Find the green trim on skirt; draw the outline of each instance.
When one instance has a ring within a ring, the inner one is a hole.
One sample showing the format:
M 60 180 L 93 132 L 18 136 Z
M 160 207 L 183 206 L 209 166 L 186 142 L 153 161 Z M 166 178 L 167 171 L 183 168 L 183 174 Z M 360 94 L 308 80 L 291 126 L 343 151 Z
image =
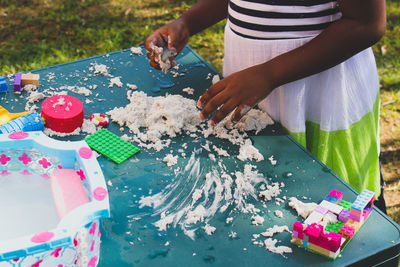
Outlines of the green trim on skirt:
M 348 129 L 333 131 L 322 131 L 319 124 L 307 121 L 306 124 L 306 132 L 296 133 L 288 132 L 294 138 L 340 177 L 350 184 L 354 188 L 360 193 L 365 188 L 375 192 L 377 198 L 380 194 L 380 179 L 379 156 L 380 151 L 379 134 L 379 114 L 380 101 L 379 94 L 374 104 L 372 111 L 363 116 L 359 121 L 351 125 Z

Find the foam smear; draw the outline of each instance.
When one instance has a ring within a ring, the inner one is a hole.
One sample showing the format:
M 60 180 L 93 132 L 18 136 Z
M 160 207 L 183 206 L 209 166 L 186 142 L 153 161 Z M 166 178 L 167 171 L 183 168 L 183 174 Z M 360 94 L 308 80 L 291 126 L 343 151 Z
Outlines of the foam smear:
M 158 219 L 153 223 L 160 231 L 164 231 L 169 227 L 175 227 L 179 226 L 185 234 L 194 240 L 196 230 L 200 228 L 210 229 L 209 222 L 217 212 L 229 212 L 230 214 L 236 211 L 243 213 L 255 213 L 258 211 L 251 202 L 258 199 L 257 186 L 268 183 L 263 175 L 254 170 L 255 166 L 249 164 L 245 165 L 243 172 L 237 171 L 233 178 L 224 171 L 224 166 L 217 165 L 211 166 L 202 162 L 209 159 L 198 156 L 202 149 L 193 152 L 185 169 L 178 173 L 173 182 L 162 191 L 153 195 L 142 197 L 139 202 L 141 208 L 146 206 L 154 208 L 151 214 Z

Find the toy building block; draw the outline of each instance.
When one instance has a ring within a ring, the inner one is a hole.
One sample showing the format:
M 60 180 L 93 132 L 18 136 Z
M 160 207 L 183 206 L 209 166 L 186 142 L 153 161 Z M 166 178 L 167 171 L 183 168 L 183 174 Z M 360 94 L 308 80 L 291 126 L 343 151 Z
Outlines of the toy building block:
M 330 195 L 337 198 L 339 201 L 338 200 L 339 204 L 342 200 L 343 196 L 343 192 L 333 189 L 332 189 L 330 193 L 328 194 Z
M 340 213 L 338 217 L 339 220 L 345 223 L 346 222 L 349 220 L 350 216 L 350 211 L 349 211 L 345 209 L 343 209 Z
M 374 193 L 373 192 L 366 189 L 359 195 L 358 195 L 355 201 L 351 207 L 351 209 L 357 210 L 361 212 L 362 212 L 363 209 L 369 205 L 370 205 L 371 201 L 372 201 L 373 204 L 374 197 Z
M 39 74 L 26 73 L 28 74 L 22 74 L 21 77 L 21 85 L 24 86 L 28 84 L 30 84 L 34 85 L 38 87 L 39 86 L 39 82 L 40 76 Z
M 304 222 L 304 224 L 309 225 L 314 224 L 312 223 L 316 223 L 318 224 L 322 219 L 324 215 L 318 212 L 314 211 L 307 217 L 307 218 Z
M 355 232 L 355 229 L 348 225 L 344 225 L 342 228 L 341 230 L 340 228 L 339 234 L 340 234 L 347 240 L 345 241 L 349 241 L 353 236 Z
M 336 204 L 329 202 L 325 200 L 324 200 L 320 203 L 320 207 L 321 206 L 327 209 L 333 213 L 335 214 L 339 214 L 343 209 L 344 208 Z
M 296 221 L 293 226 L 293 235 L 297 238 L 303 239 L 303 232 L 304 228 L 303 224 L 297 221 Z
M 338 198 L 331 195 L 327 195 L 324 200 L 325 200 L 334 204 L 338 204 L 339 203 L 339 199 Z
M 0 93 L 7 92 L 8 92 L 8 88 L 7 83 L 4 77 L 2 76 L 0 76 Z
M 17 73 L 14 75 L 14 79 L 13 88 L 14 92 L 21 92 L 21 78 L 22 74 L 21 73 Z
M 332 232 L 339 233 L 340 229 L 346 224 L 343 222 L 338 221 L 337 223 L 328 223 L 324 230 L 327 232 Z
M 368 206 L 374 196 L 373 192 L 364 192 L 357 197 L 355 205 L 342 199 L 342 192 L 333 189 L 330 193 L 309 216 L 303 223 L 299 222 L 295 222 L 293 226 L 293 233 L 291 242 L 296 245 L 305 249 L 332 259 L 336 259 L 366 220 L 372 211 L 372 207 Z M 328 223 L 326 226 L 319 224 L 318 219 L 323 217 L 328 210 L 336 215 L 338 220 L 336 223 Z
M 339 206 L 343 207 L 343 209 L 350 211 L 351 209 L 351 207 L 352 203 L 344 200 L 342 200 L 339 204 Z
M 328 211 L 329 210 L 321 206 L 317 206 L 314 210 L 314 212 L 317 212 L 323 215 L 325 215 Z
M 85 139 L 85 140 L 91 148 L 95 150 L 118 164 L 122 163 L 124 161 L 133 155 L 140 151 L 140 149 L 134 146 L 128 142 L 122 139 L 116 135 L 105 129 L 101 129 L 101 130 L 90 136 Z
M 293 243 L 299 246 L 301 246 L 303 242 L 303 240 L 299 238 L 292 236 L 291 243 Z
M 358 222 L 362 221 L 362 212 L 355 210 L 352 209 L 350 213 L 349 219 L 351 219 L 355 221 L 359 221 Z
M 360 227 L 363 224 L 359 222 L 351 219 L 350 219 L 346 222 L 346 226 L 347 225 L 355 229 L 356 232 Z

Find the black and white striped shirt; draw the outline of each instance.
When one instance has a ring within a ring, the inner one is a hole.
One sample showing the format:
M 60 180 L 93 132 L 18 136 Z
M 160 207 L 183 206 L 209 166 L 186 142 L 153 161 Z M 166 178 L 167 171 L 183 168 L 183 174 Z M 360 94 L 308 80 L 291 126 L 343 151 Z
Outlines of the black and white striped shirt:
M 228 10 L 228 24 L 232 31 L 241 36 L 246 38 L 257 39 L 274 39 L 297 38 L 316 36 L 330 24 L 340 18 L 341 14 L 336 0 L 230 0 Z

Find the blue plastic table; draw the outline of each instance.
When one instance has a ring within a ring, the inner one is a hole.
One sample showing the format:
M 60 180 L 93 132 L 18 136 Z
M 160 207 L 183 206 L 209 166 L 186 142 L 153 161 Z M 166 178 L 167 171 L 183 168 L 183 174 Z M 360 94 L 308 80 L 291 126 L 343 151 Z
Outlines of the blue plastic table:
M 187 158 L 180 158 L 176 166 L 184 167 L 189 159 L 190 152 L 206 142 L 203 138 L 194 143 L 192 138 L 184 135 L 173 139 L 172 146 L 159 152 L 144 150 L 119 166 L 101 156 L 99 160 L 106 178 L 113 185 L 109 187 L 111 206 L 111 218 L 103 220 L 100 266 L 200 266 L 204 265 L 225 266 L 340 266 L 353 264 L 367 266 L 385 263 L 397 266 L 400 248 L 399 226 L 375 208 L 371 216 L 343 252 L 341 257 L 334 261 L 306 251 L 290 244 L 290 234 L 286 233 L 278 234 L 273 237 L 281 241 L 279 244 L 293 247 L 293 252 L 285 257 L 269 252 L 264 248 L 252 244 L 252 234 L 260 233 L 275 225 L 288 225 L 290 229 L 296 220 L 301 220 L 286 202 L 279 207 L 272 202 L 267 202 L 267 208 L 263 209 L 260 202 L 253 202 L 266 220 L 263 225 L 257 226 L 251 225 L 250 214 L 234 213 L 234 223 L 225 224 L 226 214 L 218 212 L 210 223 L 218 229 L 212 236 L 205 235 L 203 231 L 198 231 L 195 240 L 188 238 L 179 227 L 160 232 L 153 224 L 160 216 L 145 215 L 139 220 L 132 219 L 140 214 L 151 213 L 151 208 L 139 208 L 138 200 L 143 196 L 159 192 L 176 179 L 172 168 L 155 158 L 162 158 L 172 150 L 177 151 L 182 143 L 188 143 Z M 195 94 L 190 98 L 197 99 L 212 82 L 206 79 L 208 73 L 215 74 L 215 70 L 190 48 L 186 47 L 176 61 L 181 65 L 179 72 L 185 74 L 176 78 L 150 68 L 145 56 L 133 55 L 127 50 L 53 66 L 33 71 L 41 75 L 40 90 L 65 86 L 81 86 L 98 85 L 89 98 L 95 101 L 85 105 L 85 117 L 89 118 L 90 114 L 98 112 L 104 113 L 115 107 L 125 106 L 128 102 L 126 95 L 127 88 L 108 88 L 109 77 L 98 75 L 88 78 L 90 63 L 105 64 L 110 68 L 109 72 L 115 76 L 120 76 L 123 83 L 135 84 L 149 95 L 182 94 L 182 88 L 191 87 L 195 89 Z M 336 189 L 344 192 L 344 199 L 354 201 L 356 192 L 296 142 L 278 125 L 268 127 L 257 136 L 252 137 L 254 144 L 264 156 L 266 160 L 256 164 L 260 172 L 278 182 L 285 182 L 281 196 L 306 196 L 318 204 L 331 189 Z M 0 94 L 1 104 L 12 112 L 22 112 L 25 105 L 24 94 L 20 96 L 9 93 Z M 222 159 L 229 171 L 242 170 L 243 163 L 233 157 Z M 238 152 L 238 148 L 225 141 L 209 138 L 232 154 Z M 209 170 L 215 163 L 208 158 L 208 153 L 200 153 L 203 171 Z M 118 125 L 111 123 L 108 129 L 116 134 L 121 135 L 128 132 L 120 132 Z M 182 191 L 193 185 L 190 179 L 181 179 Z M 57 138 L 67 140 L 82 140 L 84 135 Z M 267 159 L 271 154 L 279 162 L 273 167 Z M 277 209 L 282 210 L 284 217 L 280 219 L 272 213 Z M 171 88 L 157 90 L 153 89 L 170 82 Z M 237 232 L 237 238 L 231 238 L 227 235 L 232 231 Z M 69 93 L 84 101 L 85 96 Z M 95 94 L 106 101 L 96 101 Z M 290 171 L 293 175 L 288 177 Z

